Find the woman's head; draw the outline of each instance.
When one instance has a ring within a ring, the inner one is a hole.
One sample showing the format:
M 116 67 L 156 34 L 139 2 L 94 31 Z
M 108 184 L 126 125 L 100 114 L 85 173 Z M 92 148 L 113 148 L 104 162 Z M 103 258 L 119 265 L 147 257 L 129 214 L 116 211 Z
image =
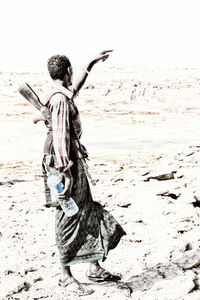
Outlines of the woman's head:
M 59 79 L 60 80 L 64 80 L 64 78 L 66 74 L 70 76 L 71 78 L 72 74 L 71 64 L 68 58 L 64 55 L 55 55 L 51 57 L 50 57 L 47 64 L 48 70 L 50 75 L 53 80 Z

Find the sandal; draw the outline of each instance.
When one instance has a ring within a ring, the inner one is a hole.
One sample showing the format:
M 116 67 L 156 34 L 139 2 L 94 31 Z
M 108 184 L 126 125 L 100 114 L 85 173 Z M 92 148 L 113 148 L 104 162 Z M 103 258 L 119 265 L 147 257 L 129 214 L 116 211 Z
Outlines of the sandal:
M 79 296 L 84 296 L 92 294 L 95 291 L 92 289 L 88 289 L 85 284 L 81 284 L 76 280 L 75 280 L 72 282 L 68 282 L 67 280 L 63 281 L 60 279 L 58 283 L 59 286 L 66 287 L 67 289 L 67 291 L 72 292 Z
M 113 281 L 116 281 L 114 282 L 121 280 L 121 277 L 118 275 L 114 275 L 107 271 L 103 268 L 100 268 L 100 269 L 93 273 L 94 272 L 89 273 L 89 272 L 86 274 L 88 279 L 94 282 Z

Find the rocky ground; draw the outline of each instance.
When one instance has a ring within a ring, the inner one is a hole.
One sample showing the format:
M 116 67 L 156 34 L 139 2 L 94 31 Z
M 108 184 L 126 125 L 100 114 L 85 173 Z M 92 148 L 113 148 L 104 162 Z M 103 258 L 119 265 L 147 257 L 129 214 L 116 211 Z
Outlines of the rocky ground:
M 110 283 L 95 284 L 89 282 L 85 276 L 87 265 L 74 265 L 72 270 L 78 279 L 92 287 L 96 291 L 85 299 L 128 299 L 147 300 L 200 299 L 200 239 L 199 235 L 200 197 L 200 139 L 199 124 L 200 102 L 200 69 L 174 69 L 168 70 L 114 67 L 116 68 L 96 69 L 89 79 L 77 99 L 82 118 L 84 132 L 83 139 L 90 153 L 90 172 L 98 184 L 91 188 L 95 200 L 100 202 L 116 217 L 127 233 L 122 239 L 118 247 L 112 251 L 103 265 L 109 270 L 122 275 L 123 279 L 120 284 Z M 0 72 L 1 131 L 0 182 L 1 191 L 0 198 L 1 220 L 0 237 L 1 256 L 0 263 L 0 299 L 79 299 L 58 286 L 60 271 L 54 236 L 54 208 L 44 208 L 44 195 L 40 164 L 42 157 L 43 142 L 45 138 L 45 129 L 43 124 L 35 125 L 30 121 L 36 110 L 17 93 L 17 87 L 27 81 L 44 100 L 48 89 L 49 81 L 46 73 L 30 72 Z

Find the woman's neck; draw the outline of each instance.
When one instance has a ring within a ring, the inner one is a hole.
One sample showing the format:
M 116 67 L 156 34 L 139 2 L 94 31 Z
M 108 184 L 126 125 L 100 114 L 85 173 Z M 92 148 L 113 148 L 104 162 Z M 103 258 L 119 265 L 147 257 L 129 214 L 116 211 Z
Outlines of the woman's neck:
M 69 88 L 68 83 L 62 80 L 58 79 L 54 80 L 54 83 L 58 85 L 62 86 L 68 89 Z
M 64 84 L 66 83 L 62 80 L 56 79 L 58 80 L 55 80 L 53 81 L 55 85 L 64 87 L 65 88 L 69 90 L 69 91 L 73 91 L 73 89 L 72 85 Z

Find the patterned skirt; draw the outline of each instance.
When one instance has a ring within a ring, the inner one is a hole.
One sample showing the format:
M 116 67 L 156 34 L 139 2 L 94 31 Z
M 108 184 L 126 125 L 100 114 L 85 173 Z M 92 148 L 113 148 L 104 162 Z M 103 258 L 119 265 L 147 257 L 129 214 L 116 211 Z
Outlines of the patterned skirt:
M 61 265 L 64 266 L 68 266 L 72 264 L 79 263 L 97 261 L 104 261 L 109 251 L 117 246 L 122 236 L 126 234 L 122 228 L 112 215 L 108 212 L 97 202 L 93 201 L 88 181 L 84 173 L 78 163 L 74 163 L 71 169 L 74 180 L 72 192 L 71 196 L 79 207 L 79 210 L 77 214 L 71 217 L 66 216 L 60 207 L 57 208 L 55 225 L 56 237 L 56 242 L 59 250 Z

